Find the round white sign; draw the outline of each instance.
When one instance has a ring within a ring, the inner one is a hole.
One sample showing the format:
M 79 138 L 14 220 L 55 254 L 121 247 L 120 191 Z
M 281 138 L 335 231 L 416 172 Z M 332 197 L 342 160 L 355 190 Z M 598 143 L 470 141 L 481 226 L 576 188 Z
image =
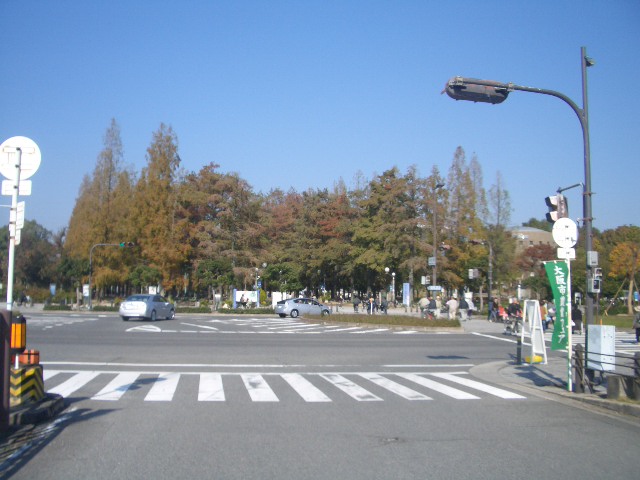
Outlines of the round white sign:
M 17 149 L 19 148 L 22 152 L 21 156 L 20 179 L 23 180 L 31 177 L 39 168 L 41 161 L 41 153 L 39 148 L 35 142 L 27 137 L 19 136 L 14 136 L 4 141 L 0 146 L 0 173 L 9 180 L 16 180 L 16 171 L 15 167 L 17 159 Z
M 563 248 L 571 248 L 577 243 L 578 235 L 578 230 L 576 222 L 569 218 L 560 218 L 554 223 L 552 231 L 553 238 L 557 245 Z

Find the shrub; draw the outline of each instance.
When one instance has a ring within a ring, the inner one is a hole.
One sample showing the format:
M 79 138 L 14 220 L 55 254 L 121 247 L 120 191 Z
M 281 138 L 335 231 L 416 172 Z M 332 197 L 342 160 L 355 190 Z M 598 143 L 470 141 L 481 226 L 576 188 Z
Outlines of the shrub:
M 45 304 L 44 306 L 44 310 L 51 311 L 69 311 L 71 310 L 71 306 L 69 305 L 49 304 Z

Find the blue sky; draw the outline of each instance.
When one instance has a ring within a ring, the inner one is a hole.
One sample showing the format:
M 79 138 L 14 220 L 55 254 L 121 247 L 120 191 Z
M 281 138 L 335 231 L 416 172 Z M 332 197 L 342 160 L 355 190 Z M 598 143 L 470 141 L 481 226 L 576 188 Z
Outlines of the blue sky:
M 456 75 L 495 80 L 560 91 L 582 106 L 580 46 L 597 62 L 588 72 L 594 227 L 603 230 L 625 224 L 640 224 L 640 201 L 638 149 L 640 97 L 634 90 L 640 71 L 635 55 L 640 49 L 640 1 L 445 1 L 111 1 L 61 0 L 55 2 L 5 0 L 0 3 L 0 50 L 2 59 L 0 141 L 18 135 L 30 137 L 41 147 L 42 163 L 33 179 L 33 194 L 25 199 L 27 216 L 54 232 L 67 225 L 84 175 L 91 174 L 112 117 L 120 124 L 126 161 L 138 171 L 146 164 L 146 150 L 161 122 L 172 126 L 178 137 L 182 167 L 192 172 L 213 161 L 224 171 L 236 171 L 257 190 L 331 188 L 340 177 L 351 187 L 358 171 L 368 178 L 395 165 L 403 171 L 414 164 L 425 177 L 436 164 L 445 175 L 458 145 L 481 162 L 487 190 L 499 170 L 512 197 L 513 225 L 545 215 L 544 196 L 584 180 L 582 135 L 574 112 L 558 98 L 515 91 L 501 106 L 454 101 L 440 94 L 447 79 Z M 567 191 L 571 218 L 582 217 L 581 190 Z

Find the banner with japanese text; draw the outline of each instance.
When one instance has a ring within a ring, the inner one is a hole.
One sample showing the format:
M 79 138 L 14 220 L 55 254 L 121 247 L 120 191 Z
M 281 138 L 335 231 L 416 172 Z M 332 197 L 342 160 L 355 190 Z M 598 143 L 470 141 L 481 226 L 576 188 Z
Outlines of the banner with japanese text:
M 566 261 L 550 261 L 545 263 L 545 268 L 551 287 L 554 299 L 556 310 L 556 315 L 554 323 L 554 330 L 552 335 L 551 350 L 562 350 L 568 348 L 568 329 L 570 301 L 570 288 L 569 269 Z

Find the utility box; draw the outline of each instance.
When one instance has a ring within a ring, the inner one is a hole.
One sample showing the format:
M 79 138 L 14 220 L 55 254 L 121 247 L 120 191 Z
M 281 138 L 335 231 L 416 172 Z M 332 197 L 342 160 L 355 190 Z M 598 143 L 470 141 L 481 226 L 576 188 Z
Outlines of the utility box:
M 588 329 L 587 333 L 588 337 L 587 368 L 600 371 L 615 371 L 615 326 L 599 325 L 588 325 Z

